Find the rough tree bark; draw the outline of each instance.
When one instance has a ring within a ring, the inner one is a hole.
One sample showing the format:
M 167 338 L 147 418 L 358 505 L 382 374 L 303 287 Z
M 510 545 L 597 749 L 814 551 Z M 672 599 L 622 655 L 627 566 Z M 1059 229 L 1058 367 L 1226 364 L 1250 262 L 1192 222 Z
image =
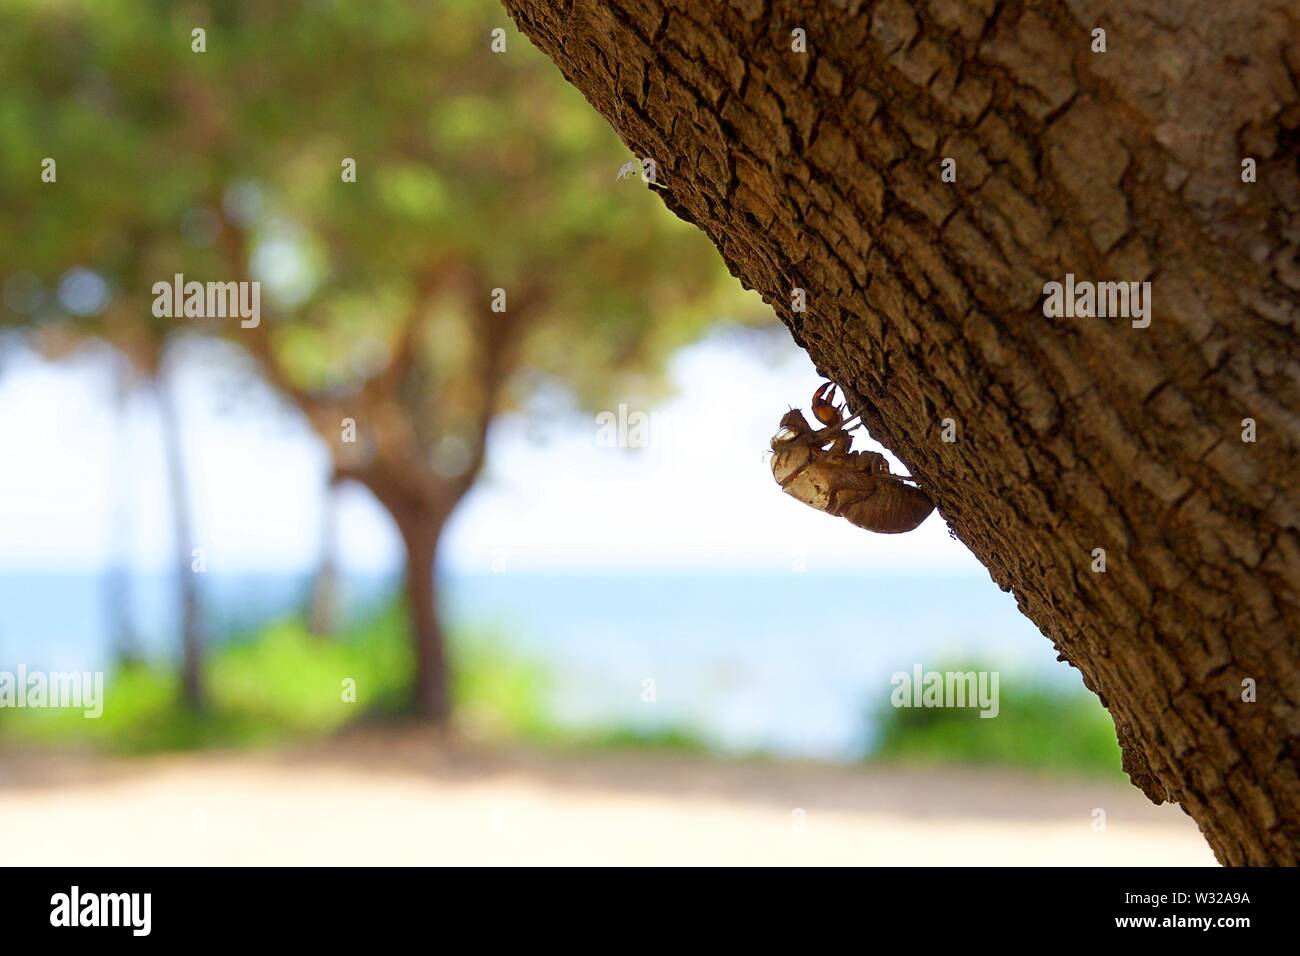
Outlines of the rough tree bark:
M 1300 350 L 1297 345 L 1300 14 L 1293 0 L 1232 4 L 1214 0 L 1072 0 L 1031 4 L 976 0 L 731 0 L 504 0 L 522 29 L 609 120 L 637 156 L 655 158 L 664 202 L 713 238 L 733 273 L 775 307 L 798 342 L 933 496 L 943 517 L 1112 712 L 1130 778 L 1154 801 L 1178 801 L 1199 824 L 1221 862 L 1233 864 L 1300 863 L 1300 629 L 1297 477 L 1300 470 Z M 1081 280 L 1152 282 L 1152 322 L 1144 329 L 1122 319 L 1048 319 L 1041 308 L 1044 284 L 1072 273 Z M 956 421 L 958 441 L 940 441 L 941 419 Z M 792 288 L 807 290 L 807 311 L 792 311 Z M 942 181 L 942 159 L 956 159 L 957 182 Z M 1243 183 L 1243 158 L 1257 161 L 1257 182 Z M 1093 549 L 1106 549 L 1106 572 L 1092 571 Z M 1095 27 L 1106 29 L 1106 52 L 1092 52 Z M 1245 418 L 1256 420 L 1258 441 L 1242 441 Z M 1242 700 L 1245 680 L 1256 682 L 1257 701 Z M 795 52 L 796 29 L 806 31 L 807 53 Z

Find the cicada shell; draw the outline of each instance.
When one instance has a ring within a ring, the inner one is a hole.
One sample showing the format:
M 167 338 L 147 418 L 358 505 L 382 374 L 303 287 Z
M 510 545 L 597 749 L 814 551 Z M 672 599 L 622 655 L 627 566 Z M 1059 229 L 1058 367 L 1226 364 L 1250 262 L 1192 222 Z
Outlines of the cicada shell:
M 799 410 L 792 410 L 781 419 L 780 428 L 771 441 L 773 476 L 786 493 L 812 507 L 844 519 L 861 528 L 880 533 L 901 533 L 915 529 L 934 509 L 934 504 L 926 493 L 902 477 L 891 474 L 886 459 L 878 453 L 849 451 L 852 436 L 840 408 L 833 406 L 827 397 L 835 387 L 827 383 L 814 394 L 813 413 L 826 427 L 813 429 Z

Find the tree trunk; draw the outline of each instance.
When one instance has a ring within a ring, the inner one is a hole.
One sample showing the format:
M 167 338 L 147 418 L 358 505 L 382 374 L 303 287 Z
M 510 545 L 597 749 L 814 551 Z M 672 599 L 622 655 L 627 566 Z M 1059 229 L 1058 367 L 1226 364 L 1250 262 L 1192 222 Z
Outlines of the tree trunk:
M 337 481 L 332 478 L 324 491 L 322 507 L 320 560 L 312 581 L 309 603 L 309 627 L 316 637 L 330 637 L 336 634 L 339 625 L 340 601 L 340 572 L 338 558 L 338 516 L 339 506 Z
M 1232 4 L 1214 0 L 1071 0 L 1065 2 L 794 0 L 504 0 L 522 29 L 609 120 L 637 156 L 654 158 L 665 204 L 710 235 L 734 274 L 774 305 L 798 342 L 935 500 L 944 519 L 1101 698 L 1115 720 L 1128 775 L 1153 801 L 1176 800 L 1196 819 L 1222 863 L 1300 863 L 1300 541 L 1296 489 L 1300 465 L 1300 430 L 1298 98 L 1300 23 L 1293 0 Z M 1151 281 L 1149 328 L 1122 318 L 1048 318 L 1043 307 L 1046 282 Z M 1243 182 L 1243 159 L 1254 159 L 1257 181 Z M 1106 52 L 1095 52 L 1094 28 L 1106 29 Z M 1245 418 L 1258 428 L 1257 442 L 1242 441 Z M 793 289 L 806 290 L 807 311 L 794 309 Z M 944 419 L 955 424 L 957 441 L 942 441 Z M 1096 548 L 1105 549 L 1105 572 L 1094 571 Z
M 204 703 L 202 675 L 202 626 L 191 533 L 188 494 L 185 475 L 183 443 L 177 408 L 168 384 L 165 371 L 160 369 L 155 380 L 156 392 L 172 514 L 182 633 L 182 700 L 190 709 L 200 710 Z
M 128 666 L 139 662 L 142 658 L 131 606 L 129 548 L 125 545 L 131 524 L 130 503 L 130 463 L 133 459 L 129 441 L 129 403 L 133 382 L 130 361 L 123 355 L 115 351 L 111 355 L 114 429 L 113 455 L 108 474 L 108 500 L 110 512 L 109 557 L 102 581 L 106 626 L 115 666 Z
M 449 663 L 439 612 L 436 579 L 437 549 L 446 518 L 434 518 L 424 509 L 399 511 L 391 509 L 406 550 L 406 584 L 416 668 L 411 701 L 416 714 L 431 721 L 437 726 L 445 726 L 450 718 L 451 708 Z

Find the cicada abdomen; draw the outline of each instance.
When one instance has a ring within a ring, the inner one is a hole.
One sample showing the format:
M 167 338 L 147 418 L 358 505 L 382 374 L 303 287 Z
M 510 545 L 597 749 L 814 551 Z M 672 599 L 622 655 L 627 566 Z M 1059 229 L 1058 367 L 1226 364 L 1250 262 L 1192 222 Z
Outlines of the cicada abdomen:
M 935 508 L 934 504 L 922 489 L 907 483 L 897 476 L 885 474 L 875 476 L 873 487 L 863 492 L 852 489 L 845 489 L 832 499 L 830 512 L 842 517 L 859 527 L 880 533 L 900 533 L 915 530 Z

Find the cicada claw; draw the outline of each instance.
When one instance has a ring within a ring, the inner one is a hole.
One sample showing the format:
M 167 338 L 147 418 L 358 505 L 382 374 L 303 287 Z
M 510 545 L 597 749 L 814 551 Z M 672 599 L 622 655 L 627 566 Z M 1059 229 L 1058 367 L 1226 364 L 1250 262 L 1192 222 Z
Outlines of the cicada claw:
M 825 425 L 835 425 L 841 423 L 843 416 L 842 407 L 834 404 L 835 394 L 837 386 L 829 381 L 824 383 L 814 392 L 811 405 L 811 409 L 818 421 Z

